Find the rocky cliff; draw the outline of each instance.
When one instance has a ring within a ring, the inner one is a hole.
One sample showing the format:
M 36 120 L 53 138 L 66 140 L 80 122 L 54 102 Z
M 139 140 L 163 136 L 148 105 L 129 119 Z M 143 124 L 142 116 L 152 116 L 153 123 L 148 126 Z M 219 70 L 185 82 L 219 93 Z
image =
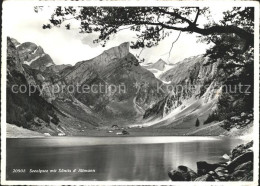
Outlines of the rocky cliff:
M 183 127 L 189 127 L 188 123 L 194 124 L 196 119 L 200 117 L 201 123 L 207 118 L 209 113 L 213 112 L 216 107 L 216 103 L 218 98 L 221 94 L 221 86 L 218 85 L 221 72 L 222 71 L 216 67 L 218 67 L 218 63 L 207 65 L 209 59 L 207 57 L 199 56 L 195 56 L 186 59 L 176 64 L 169 70 L 163 73 L 159 78 L 163 81 L 170 82 L 166 85 L 168 91 L 168 95 L 162 100 L 156 104 L 150 109 L 146 110 L 144 115 L 144 119 L 148 120 L 161 119 L 165 117 L 175 111 L 175 115 L 165 121 L 155 125 L 156 127 L 163 126 L 176 126 L 184 123 Z
M 23 62 L 30 57 L 29 53 L 25 55 L 23 52 L 21 55 L 21 45 L 24 51 L 32 51 L 33 46 L 37 46 L 34 44 L 22 44 L 20 45 L 12 41 L 17 41 L 8 37 L 7 40 L 7 98 L 7 122 L 19 126 L 44 133 L 48 133 L 52 135 L 57 135 L 58 133 L 75 134 L 82 130 L 82 128 L 92 128 L 96 126 L 100 123 L 101 119 L 96 116 L 77 102 L 72 95 L 67 92 L 59 92 L 55 93 L 53 87 L 57 86 L 66 85 L 57 71 L 49 70 L 46 72 L 32 68 Z M 23 87 L 21 92 L 19 91 L 19 87 Z M 60 71 L 64 69 L 57 67 Z M 25 46 L 30 47 L 27 50 Z M 43 62 L 44 64 L 49 62 L 44 61 Z
M 102 89 L 97 92 L 90 91 L 86 93 L 78 92 L 75 95 L 76 98 L 86 105 L 92 108 L 98 113 L 102 113 L 107 119 L 116 120 L 121 118 L 126 122 L 134 122 L 145 110 L 158 101 L 163 98 L 164 94 L 161 92 L 156 93 L 156 86 L 162 84 L 161 80 L 156 79 L 152 73 L 138 65 L 138 62 L 134 55 L 129 52 L 129 43 L 124 43 L 119 46 L 109 49 L 98 56 L 90 60 L 78 62 L 78 63 L 64 74 L 63 77 L 67 84 L 79 85 L 81 90 L 87 85 L 89 87 L 98 87 Z M 114 87 L 114 91 L 110 89 Z
M 54 65 L 54 63 L 50 56 L 43 51 L 42 47 L 36 45 L 36 44 L 30 42 L 26 42 L 19 45 L 17 45 L 17 50 L 19 54 L 21 61 L 25 64 L 29 65 L 31 68 L 43 71 L 48 67 L 52 65 Z
M 49 123 L 51 119 L 56 125 L 58 122 L 57 116 L 55 113 L 55 108 L 41 97 L 38 90 L 36 90 L 33 92 L 29 92 L 29 90 L 32 86 L 36 85 L 36 81 L 28 74 L 22 65 L 22 60 L 19 55 L 19 54 L 15 45 L 9 37 L 7 40 L 7 72 L 8 70 L 7 79 L 7 122 L 17 124 L 18 126 L 22 126 L 26 128 L 29 128 L 34 125 L 34 119 L 44 123 Z M 19 91 L 19 87 L 23 87 L 23 89 L 20 88 L 21 91 Z M 41 105 L 41 107 L 38 106 Z
M 176 133 L 186 131 L 186 134 L 196 134 L 193 132 L 206 134 L 223 133 L 224 130 L 230 131 L 235 128 L 238 129 L 244 128 L 252 124 L 253 109 L 253 104 L 252 100 L 253 96 L 250 87 L 253 88 L 252 81 L 253 83 L 252 73 L 248 73 L 251 68 L 253 72 L 251 64 L 241 70 L 232 68 L 230 69 L 222 68 L 229 62 L 218 60 L 214 63 L 207 57 L 201 55 L 199 56 L 190 57 L 176 64 L 169 70 L 160 75 L 159 77 L 163 82 L 167 82 L 166 88 L 168 91 L 164 99 L 155 104 L 152 108 L 147 109 L 143 117 L 149 126 L 156 128 L 170 128 L 176 131 Z M 248 93 L 242 90 L 238 90 L 239 85 L 248 87 Z M 209 127 L 214 125 L 211 131 Z M 219 127 L 217 130 L 217 124 Z M 207 124 L 208 126 L 203 126 Z
M 199 161 L 195 164 L 197 164 L 197 170 L 196 172 L 191 169 L 187 167 L 182 165 L 178 166 L 177 170 L 172 170 L 168 172 L 168 175 L 172 181 L 217 181 L 215 182 L 224 181 L 226 182 L 231 181 L 253 181 L 253 171 L 254 153 L 252 150 L 253 145 L 253 141 L 243 144 L 236 147 L 232 150 L 230 155 L 225 154 L 223 156 L 226 162 L 210 163 L 203 161 Z
M 177 85 L 175 84 L 189 83 L 194 84 L 199 83 L 197 82 L 202 83 L 210 81 L 215 78 L 218 72 L 217 73 L 218 67 L 217 69 L 218 63 L 214 63 L 210 65 L 205 65 L 208 63 L 209 59 L 208 57 L 204 57 L 201 55 L 197 56 L 195 56 L 187 58 L 182 61 L 178 63 L 172 68 L 161 75 L 160 76 L 159 78 L 164 81 L 171 82 L 171 83 Z
M 244 112 L 251 115 L 238 122 L 240 126 L 244 126 L 251 122 L 252 112 L 243 110 L 249 110 L 250 104 L 243 104 L 246 102 L 242 95 L 223 95 L 222 83 L 231 82 L 234 78 L 228 78 L 236 76 L 235 83 L 239 83 L 246 72 L 241 73 L 237 71 L 233 74 L 226 75 L 219 66 L 224 62 L 209 63 L 209 58 L 200 55 L 188 58 L 172 66 L 167 71 L 156 77 L 150 70 L 139 65 L 138 60 L 129 51 L 129 44 L 125 43 L 105 51 L 93 59 L 78 62 L 75 66 L 67 65 L 56 65 L 40 46 L 29 42 L 21 44 L 14 39 L 8 38 L 7 62 L 8 80 L 7 87 L 8 95 L 8 122 L 30 128 L 34 130 L 56 134 L 61 131 L 68 134 L 73 134 L 86 129 L 113 125 L 128 126 L 137 125 L 150 126 L 151 130 L 172 128 L 178 134 L 192 134 L 194 127 L 209 123 L 216 120 L 221 121 L 225 118 L 231 118 Z M 11 85 L 23 85 L 34 88 L 33 96 L 26 94 L 13 94 Z M 225 123 L 224 128 L 228 130 L 237 125 L 233 121 Z M 158 68 L 170 66 L 160 59 L 157 64 Z
M 37 99 L 31 104 L 35 105 L 44 105 L 45 103 L 53 108 L 50 115 L 45 109 L 42 113 L 45 117 L 42 117 L 38 114 L 33 112 L 29 121 L 23 120 L 20 122 L 11 119 L 18 112 L 14 112 L 9 109 L 10 114 L 9 122 L 14 124 L 21 123 L 25 123 L 25 127 L 35 130 L 40 130 L 36 125 L 43 126 L 38 123 L 43 123 L 48 133 L 54 133 L 60 131 L 68 133 L 68 127 L 73 131 L 92 126 L 105 125 L 110 125 L 111 122 L 118 123 L 122 125 L 131 123 L 141 119 L 145 110 L 160 100 L 165 96 L 163 92 L 157 92 L 155 88 L 163 83 L 160 80 L 156 79 L 152 73 L 138 65 L 138 61 L 129 51 L 129 43 L 124 43 L 119 46 L 105 51 L 97 57 L 89 60 L 78 62 L 75 66 L 67 65 L 55 65 L 48 54 L 44 53 L 43 49 L 35 44 L 29 42 L 20 44 L 14 39 L 8 38 L 8 70 L 13 71 L 9 79 L 14 80 L 17 76 L 14 72 L 19 72 L 23 78 L 23 82 L 10 81 L 10 86 L 16 83 L 34 87 L 37 93 Z M 10 100 L 20 95 L 22 100 L 27 100 L 29 105 L 31 97 L 25 94 L 10 94 Z M 85 87 L 98 87 L 98 89 L 82 92 Z M 8 105 L 10 109 L 17 104 L 10 101 Z M 53 120 L 59 127 L 50 124 Z M 75 88 L 79 87 L 73 91 L 69 88 Z M 73 121 L 70 126 L 67 125 Z M 21 111 L 26 114 L 26 111 Z M 16 45 L 12 42 L 15 41 Z
M 22 63 L 21 58 L 20 60 L 19 54 L 16 48 L 17 45 L 19 45 L 17 41 L 8 37 L 7 42 L 7 74 L 9 74 L 14 70 L 15 70 L 21 73 L 23 72 Z

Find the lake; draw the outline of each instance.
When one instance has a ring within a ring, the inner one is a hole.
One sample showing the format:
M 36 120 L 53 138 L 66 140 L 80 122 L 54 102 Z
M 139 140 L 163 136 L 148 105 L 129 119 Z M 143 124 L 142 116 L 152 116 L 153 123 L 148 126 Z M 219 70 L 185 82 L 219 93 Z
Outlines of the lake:
M 13 138 L 7 138 L 7 180 L 80 180 L 113 181 L 165 181 L 169 180 L 168 171 L 175 168 L 180 165 L 184 165 L 189 167 L 196 171 L 196 161 L 205 161 L 212 163 L 223 161 L 222 154 L 230 154 L 231 149 L 240 144 L 245 143 L 240 139 L 235 139 L 211 137 L 69 137 L 26 138 L 21 139 Z

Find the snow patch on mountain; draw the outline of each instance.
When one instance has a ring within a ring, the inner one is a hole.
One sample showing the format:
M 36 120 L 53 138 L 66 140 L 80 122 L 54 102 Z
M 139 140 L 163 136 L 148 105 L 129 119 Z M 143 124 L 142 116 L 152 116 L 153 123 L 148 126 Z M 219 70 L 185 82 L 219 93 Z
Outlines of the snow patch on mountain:
M 165 64 L 163 69 L 161 70 L 160 70 L 156 68 L 151 68 L 151 65 L 150 65 L 141 66 L 147 69 L 153 73 L 157 79 L 161 79 L 160 78 L 161 75 L 169 70 L 175 66 L 173 65 Z M 163 81 L 164 83 L 169 84 L 169 82 L 165 81 Z
M 37 47 L 33 52 L 32 54 L 35 54 L 39 47 L 37 45 Z
M 49 63 L 45 66 L 47 67 L 51 67 L 49 66 L 55 65 L 53 63 Z
M 32 62 L 33 62 L 42 57 L 44 57 L 45 54 L 41 54 L 43 55 L 37 56 L 28 62 L 29 61 L 24 61 L 24 64 L 26 64 L 30 66 Z M 50 66 L 50 65 L 49 64 L 49 66 Z

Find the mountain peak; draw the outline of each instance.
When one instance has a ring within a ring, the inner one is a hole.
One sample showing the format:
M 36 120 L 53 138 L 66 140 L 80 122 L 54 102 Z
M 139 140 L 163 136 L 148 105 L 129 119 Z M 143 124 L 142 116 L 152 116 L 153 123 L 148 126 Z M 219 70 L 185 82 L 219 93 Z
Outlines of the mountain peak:
M 122 58 L 126 56 L 129 52 L 129 44 L 130 46 L 129 42 L 125 42 L 123 43 L 118 46 L 116 46 L 104 51 L 103 53 L 105 53 L 109 55 L 112 55 L 118 58 Z
M 15 46 L 16 47 L 17 47 L 22 43 L 19 43 L 16 39 L 12 38 L 10 38 L 10 39 Z
M 157 62 L 153 63 L 156 64 L 162 64 L 166 65 L 167 64 L 164 60 L 160 58 Z
M 21 44 L 17 47 L 18 54 L 23 64 L 27 64 L 27 65 L 31 66 L 31 68 L 43 71 L 49 66 L 54 65 L 54 63 L 53 61 L 49 55 L 45 53 L 42 47 L 35 44 L 35 43 L 30 42 L 26 42 Z
M 149 69 L 155 69 L 161 71 L 162 71 L 166 68 L 165 67 L 167 64 L 165 61 L 160 58 L 158 61 L 148 66 Z
M 121 59 L 125 57 L 129 54 L 129 44 L 130 43 L 127 42 L 123 43 L 118 46 L 113 47 L 107 50 L 106 50 L 98 56 L 89 60 L 85 61 L 82 62 L 88 64 L 92 64 L 101 69 L 107 68 L 107 66 L 115 62 L 116 59 Z M 80 63 L 79 64 L 80 66 Z

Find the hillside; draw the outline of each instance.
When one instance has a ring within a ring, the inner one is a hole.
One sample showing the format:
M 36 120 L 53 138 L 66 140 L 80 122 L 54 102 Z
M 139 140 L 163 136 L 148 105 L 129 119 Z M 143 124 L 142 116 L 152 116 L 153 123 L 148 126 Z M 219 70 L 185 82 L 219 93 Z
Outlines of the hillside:
M 7 103 L 8 107 L 8 112 L 7 121 L 11 123 L 44 133 L 47 132 L 53 135 L 57 135 L 61 131 L 69 135 L 74 135 L 79 132 L 109 125 L 114 124 L 126 125 L 142 119 L 142 115 L 146 109 L 164 97 L 164 93 L 160 92 L 156 93 L 156 86 L 162 84 L 161 80 L 156 79 L 152 73 L 138 65 L 137 60 L 129 51 L 129 43 L 124 43 L 117 47 L 112 48 L 104 52 L 100 55 L 90 60 L 78 62 L 75 66 L 65 65 L 55 65 L 54 62 L 49 66 L 50 60 L 37 56 L 42 56 L 43 51 L 41 47 L 29 42 L 17 45 L 13 43 L 14 39 L 8 38 L 8 73 L 8 90 L 9 94 Z M 23 93 L 13 93 L 12 88 L 13 84 L 19 86 L 24 85 L 28 88 L 35 90 L 31 95 L 29 92 Z M 92 91 L 83 92 L 84 87 L 99 87 L 103 88 Z M 77 87 L 79 90 L 71 92 L 69 88 Z M 37 68 L 33 65 L 35 60 L 39 66 Z M 150 86 L 143 86 L 147 81 Z M 33 59 L 32 64 L 27 62 Z M 49 55 L 44 53 L 44 57 Z M 44 60 L 41 62 L 37 59 Z
M 153 134 L 164 135 L 168 134 L 175 135 L 183 135 L 208 134 L 206 124 L 214 128 L 211 135 L 218 135 L 235 127 L 241 128 L 253 122 L 251 97 L 240 94 L 229 94 L 223 91 L 223 86 L 229 83 L 235 84 L 250 81 L 243 76 L 246 72 L 234 71 L 227 75 L 220 66 L 225 62 L 219 60 L 214 63 L 210 63 L 210 59 L 201 55 L 187 58 L 173 65 L 169 65 L 160 60 L 149 66 L 140 66 L 134 55 L 129 52 L 129 43 L 125 43 L 107 50 L 92 59 L 81 61 L 73 65 L 56 65 L 40 46 L 30 42 L 20 44 L 17 40 L 8 37 L 7 42 L 7 94 L 7 122 L 28 129 L 42 133 L 48 133 L 52 135 L 64 134 L 69 135 L 105 135 L 112 125 L 128 129 L 134 135 L 146 135 Z M 23 86 L 28 90 L 24 92 L 13 92 L 13 86 L 19 87 Z M 213 127 L 219 121 L 224 121 L 220 126 Z M 156 76 L 153 70 L 159 72 Z
M 221 135 L 219 134 L 231 135 L 224 131 L 231 130 L 234 128 L 243 128 L 252 122 L 252 110 L 248 109 L 248 105 L 252 105 L 249 98 L 240 93 L 228 93 L 226 88 L 231 86 L 236 86 L 233 81 L 227 81 L 227 79 L 233 79 L 234 75 L 232 74 L 226 74 L 220 66 L 224 62 L 220 61 L 212 64 L 209 63 L 209 58 L 200 55 L 187 58 L 180 62 L 175 64 L 173 67 L 159 76 L 162 81 L 168 82 L 167 86 L 170 90 L 165 98 L 146 111 L 144 117 L 145 125 L 154 128 L 167 129 L 174 130 L 178 133 L 190 135 L 200 134 L 201 135 Z M 244 78 L 240 79 L 236 78 L 236 83 L 243 82 Z M 237 118 L 238 123 L 234 123 L 234 118 Z M 222 121 L 216 127 L 215 125 L 218 121 Z M 236 132 L 236 135 L 244 131 L 243 130 Z M 198 126 L 194 125 L 198 119 Z M 212 127 L 210 132 L 206 129 Z M 238 72 L 235 71 L 236 77 L 238 76 Z M 237 107 L 233 107 L 233 105 L 237 105 Z

